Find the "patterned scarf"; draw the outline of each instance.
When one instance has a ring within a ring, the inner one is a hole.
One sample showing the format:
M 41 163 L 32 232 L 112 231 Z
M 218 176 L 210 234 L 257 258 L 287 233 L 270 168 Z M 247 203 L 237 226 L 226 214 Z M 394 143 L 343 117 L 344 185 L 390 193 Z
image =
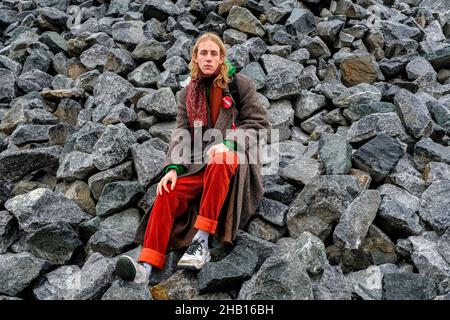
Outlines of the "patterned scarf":
M 220 71 L 220 64 L 212 75 L 206 75 L 199 71 L 200 79 L 191 80 L 188 86 L 186 101 L 187 115 L 191 127 L 194 127 L 195 121 L 201 121 L 202 126 L 207 127 L 208 123 L 207 108 L 206 96 L 204 88 L 202 84 L 209 85 L 211 84 Z M 211 118 L 213 122 L 213 125 L 220 109 L 221 102 L 223 91 L 222 87 L 212 84 L 210 91 L 210 109 L 216 114 L 211 114 Z

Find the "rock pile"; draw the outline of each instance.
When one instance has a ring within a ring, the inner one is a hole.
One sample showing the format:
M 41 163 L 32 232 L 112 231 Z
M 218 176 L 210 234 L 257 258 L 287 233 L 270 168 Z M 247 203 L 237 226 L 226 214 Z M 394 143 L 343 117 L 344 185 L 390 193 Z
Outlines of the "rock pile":
M 344 0 L 322 1 L 267 0 L 179 1 L 159 0 L 1 0 L 0 11 L 0 299 L 412 299 L 450 299 L 450 0 Z M 174 270 L 182 251 L 169 252 L 165 269 L 152 275 L 150 288 L 120 281 L 114 273 L 115 262 L 123 253 L 136 258 L 140 248 L 133 244 L 133 237 L 141 217 L 154 200 L 157 179 L 175 123 L 178 91 L 189 82 L 190 51 L 197 35 L 205 31 L 216 31 L 228 46 L 228 58 L 240 73 L 252 78 L 274 129 L 279 129 L 279 140 L 269 144 L 272 157 L 265 157 L 263 167 L 265 194 L 257 213 L 236 239 L 236 246 L 229 251 L 213 242 L 212 259 L 200 272 Z

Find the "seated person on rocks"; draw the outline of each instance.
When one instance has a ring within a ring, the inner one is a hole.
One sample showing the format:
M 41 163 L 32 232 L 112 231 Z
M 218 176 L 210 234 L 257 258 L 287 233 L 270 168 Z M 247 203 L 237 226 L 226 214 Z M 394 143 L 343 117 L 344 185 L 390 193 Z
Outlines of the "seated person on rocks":
M 214 33 L 209 32 L 199 36 L 192 50 L 192 56 L 189 66 L 192 81 L 181 91 L 179 98 L 176 129 L 172 135 L 160 180 L 157 186 L 157 193 L 155 201 L 145 214 L 137 231 L 135 243 L 144 243 L 137 262 L 127 256 L 119 258 L 116 265 L 116 272 L 122 279 L 139 283 L 148 283 L 153 268 L 164 269 L 167 251 L 189 246 L 177 264 L 178 268 L 198 270 L 202 268 L 206 262 L 210 261 L 209 244 L 209 235 L 213 234 L 219 244 L 233 246 L 238 230 L 243 228 L 255 212 L 264 191 L 262 181 L 260 155 L 249 158 L 252 144 L 237 138 L 229 139 L 228 133 L 245 132 L 256 132 L 258 137 L 272 129 L 266 111 L 259 100 L 253 80 L 236 72 L 235 67 L 226 60 L 226 48 L 220 37 Z M 181 160 L 175 159 L 175 155 L 180 149 L 191 150 L 199 130 L 202 136 L 206 130 L 212 128 L 223 135 L 221 139 L 205 142 L 203 137 L 199 137 L 201 161 L 196 161 L 198 154 L 191 152 Z M 189 139 L 180 140 L 174 137 L 177 130 L 183 130 L 189 134 Z M 238 92 L 239 99 L 233 96 L 231 92 Z M 232 81 L 237 89 L 230 90 Z

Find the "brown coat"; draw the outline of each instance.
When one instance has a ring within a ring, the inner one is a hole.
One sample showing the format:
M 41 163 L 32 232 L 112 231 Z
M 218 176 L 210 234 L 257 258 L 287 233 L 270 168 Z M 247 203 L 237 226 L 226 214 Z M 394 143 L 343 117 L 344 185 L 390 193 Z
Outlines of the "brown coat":
M 257 164 L 249 164 L 248 153 L 249 147 L 247 143 L 245 149 L 246 163 L 239 164 L 235 175 L 230 182 L 230 187 L 221 211 L 215 237 L 223 245 L 233 245 L 238 229 L 242 229 L 246 224 L 251 216 L 254 215 L 264 192 L 261 174 L 261 163 L 258 159 Z M 219 129 L 225 138 L 225 130 L 231 128 L 234 116 L 238 129 L 271 129 L 267 114 L 258 97 L 253 80 L 244 75 L 235 74 L 241 99 L 241 105 L 238 111 L 234 106 L 229 109 L 221 108 L 214 128 Z M 193 226 L 199 210 L 200 197 L 191 203 L 186 213 L 175 219 L 167 250 L 177 249 L 189 245 L 197 230 Z M 180 92 L 177 119 L 177 128 L 189 128 L 186 109 L 186 98 L 187 86 Z M 152 205 L 142 219 L 135 238 L 135 242 L 142 243 Z M 197 164 L 182 164 L 188 169 L 181 174 L 177 178 L 193 175 L 203 169 L 207 163 Z M 175 141 L 172 137 L 163 167 L 173 163 L 171 157 L 174 146 L 184 141 Z M 218 143 L 213 140 L 202 143 L 204 150 L 209 146 Z M 224 94 L 230 93 L 228 87 L 224 89 Z M 211 121 L 208 113 L 208 123 L 211 128 Z M 159 176 L 163 176 L 162 171 Z M 209 112 L 209 103 L 207 107 Z

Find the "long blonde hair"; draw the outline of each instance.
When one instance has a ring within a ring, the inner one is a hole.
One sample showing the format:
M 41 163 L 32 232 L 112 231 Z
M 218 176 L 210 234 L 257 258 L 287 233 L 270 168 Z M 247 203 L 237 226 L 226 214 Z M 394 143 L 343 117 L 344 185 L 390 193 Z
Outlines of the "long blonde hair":
M 226 53 L 227 53 L 225 46 L 221 38 L 216 34 L 212 32 L 206 32 L 198 37 L 192 49 L 191 56 L 191 60 L 189 64 L 190 73 L 193 80 L 198 79 L 200 75 L 200 70 L 198 64 L 194 62 L 194 57 L 196 57 L 198 53 L 198 49 L 199 45 L 202 41 L 208 40 L 212 41 L 218 45 L 220 49 L 220 55 L 224 57 L 224 62 L 221 64 L 219 73 L 214 80 L 214 84 L 224 89 L 231 80 L 228 76 L 229 67 L 225 62 Z

